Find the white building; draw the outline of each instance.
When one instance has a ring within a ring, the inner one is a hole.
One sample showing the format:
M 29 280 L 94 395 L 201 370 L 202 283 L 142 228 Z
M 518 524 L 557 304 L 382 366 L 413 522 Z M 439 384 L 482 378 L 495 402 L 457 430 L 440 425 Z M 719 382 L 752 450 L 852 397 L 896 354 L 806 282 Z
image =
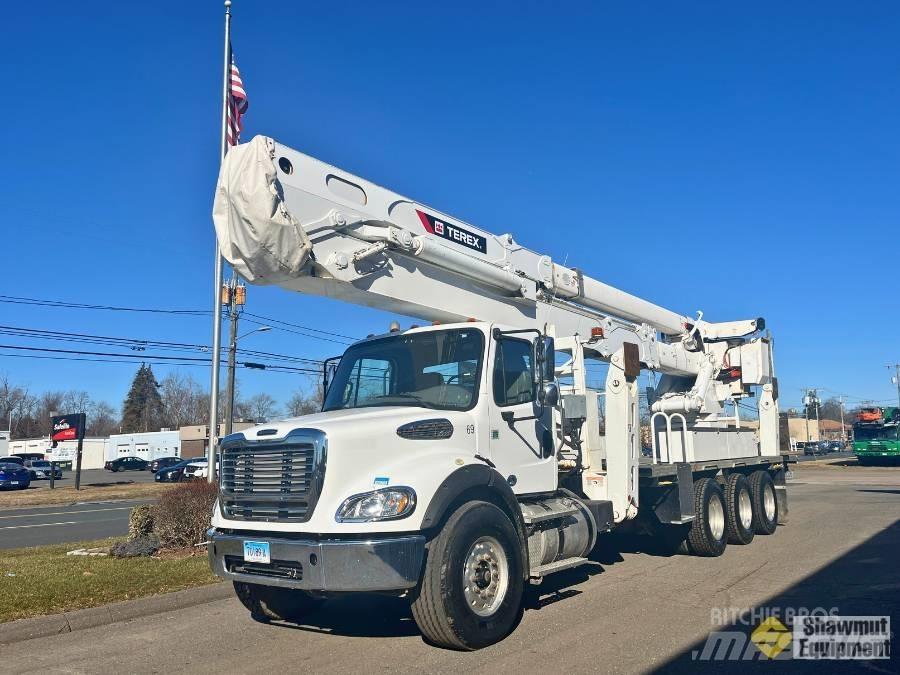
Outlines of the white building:
M 163 430 L 156 432 L 111 435 L 107 442 L 106 460 L 110 461 L 122 457 L 136 457 L 149 461 L 160 457 L 181 456 L 181 443 L 178 431 Z
M 8 443 L 8 453 L 3 454 L 15 455 L 21 453 L 43 453 L 45 458 L 51 461 L 59 462 L 62 466 L 74 469 L 77 447 L 77 441 L 59 441 L 56 448 L 52 448 L 49 440 L 46 436 L 37 438 L 13 440 Z M 98 437 L 87 437 L 83 440 L 82 469 L 103 469 L 106 456 L 107 439 Z

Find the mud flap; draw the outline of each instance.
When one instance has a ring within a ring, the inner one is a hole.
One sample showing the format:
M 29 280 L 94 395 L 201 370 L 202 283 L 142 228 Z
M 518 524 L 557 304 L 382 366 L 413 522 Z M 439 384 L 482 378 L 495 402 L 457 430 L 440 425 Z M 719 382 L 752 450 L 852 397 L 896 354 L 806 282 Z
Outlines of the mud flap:
M 775 493 L 778 510 L 778 525 L 787 524 L 789 511 L 786 481 L 786 476 L 789 459 L 789 457 L 782 455 L 782 464 L 780 468 L 773 472 L 772 476 L 775 487 Z

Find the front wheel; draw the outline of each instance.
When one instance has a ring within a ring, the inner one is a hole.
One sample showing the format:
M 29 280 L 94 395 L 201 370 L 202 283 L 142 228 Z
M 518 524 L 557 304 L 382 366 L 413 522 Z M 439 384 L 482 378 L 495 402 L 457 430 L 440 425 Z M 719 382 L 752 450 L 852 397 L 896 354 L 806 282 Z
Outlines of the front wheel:
M 253 619 L 257 621 L 264 622 L 275 620 L 298 621 L 306 616 L 320 604 L 321 600 L 302 590 L 282 588 L 239 582 L 233 582 L 236 594 L 241 603 L 249 610 Z
M 523 558 L 517 532 L 509 517 L 495 505 L 485 502 L 475 501 L 464 504 L 455 511 L 437 536 L 429 543 L 423 575 L 412 602 L 412 612 L 418 626 L 427 640 L 438 646 L 460 650 L 474 650 L 499 642 L 513 630 L 522 616 L 522 599 L 524 587 Z

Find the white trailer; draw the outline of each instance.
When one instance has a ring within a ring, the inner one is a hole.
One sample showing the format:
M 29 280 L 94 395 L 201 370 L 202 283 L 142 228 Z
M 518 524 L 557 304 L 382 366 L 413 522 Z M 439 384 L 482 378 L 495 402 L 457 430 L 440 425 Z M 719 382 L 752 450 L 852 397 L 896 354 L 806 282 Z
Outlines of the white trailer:
M 213 215 L 222 253 L 244 279 L 418 317 L 430 324 L 373 336 L 350 346 L 328 378 L 323 412 L 260 426 L 227 436 L 221 444 L 220 494 L 209 534 L 209 558 L 215 573 L 233 580 L 238 596 L 257 619 L 297 619 L 319 600 L 335 593 L 375 591 L 407 595 L 420 630 L 436 645 L 474 650 L 503 639 L 521 616 L 524 584 L 584 563 L 599 534 L 614 528 L 638 527 L 701 556 L 720 556 L 728 543 L 749 544 L 756 534 L 771 534 L 787 514 L 783 459 L 779 456 L 777 388 L 772 365 L 772 344 L 761 318 L 718 323 L 673 312 L 605 284 L 520 245 L 511 234 L 493 234 L 265 138 L 232 149 L 222 165 Z M 642 457 L 637 382 L 642 369 L 659 375 L 651 392 L 652 457 Z M 592 391 L 586 384 L 586 362 L 609 364 L 603 392 Z M 756 431 L 741 427 L 738 404 L 755 396 L 760 423 Z M 598 427 L 598 398 L 605 408 L 605 430 Z

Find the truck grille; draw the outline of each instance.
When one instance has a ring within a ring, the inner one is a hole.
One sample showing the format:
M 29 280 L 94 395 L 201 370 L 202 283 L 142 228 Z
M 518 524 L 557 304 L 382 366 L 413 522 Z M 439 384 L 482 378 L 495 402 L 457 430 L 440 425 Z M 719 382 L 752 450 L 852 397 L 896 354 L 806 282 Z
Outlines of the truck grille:
M 324 475 L 326 442 L 324 434 L 318 430 L 300 429 L 291 432 L 283 441 L 248 441 L 241 433 L 223 440 L 222 447 L 220 478 L 221 506 L 225 517 L 233 520 L 305 522 L 312 515 Z

